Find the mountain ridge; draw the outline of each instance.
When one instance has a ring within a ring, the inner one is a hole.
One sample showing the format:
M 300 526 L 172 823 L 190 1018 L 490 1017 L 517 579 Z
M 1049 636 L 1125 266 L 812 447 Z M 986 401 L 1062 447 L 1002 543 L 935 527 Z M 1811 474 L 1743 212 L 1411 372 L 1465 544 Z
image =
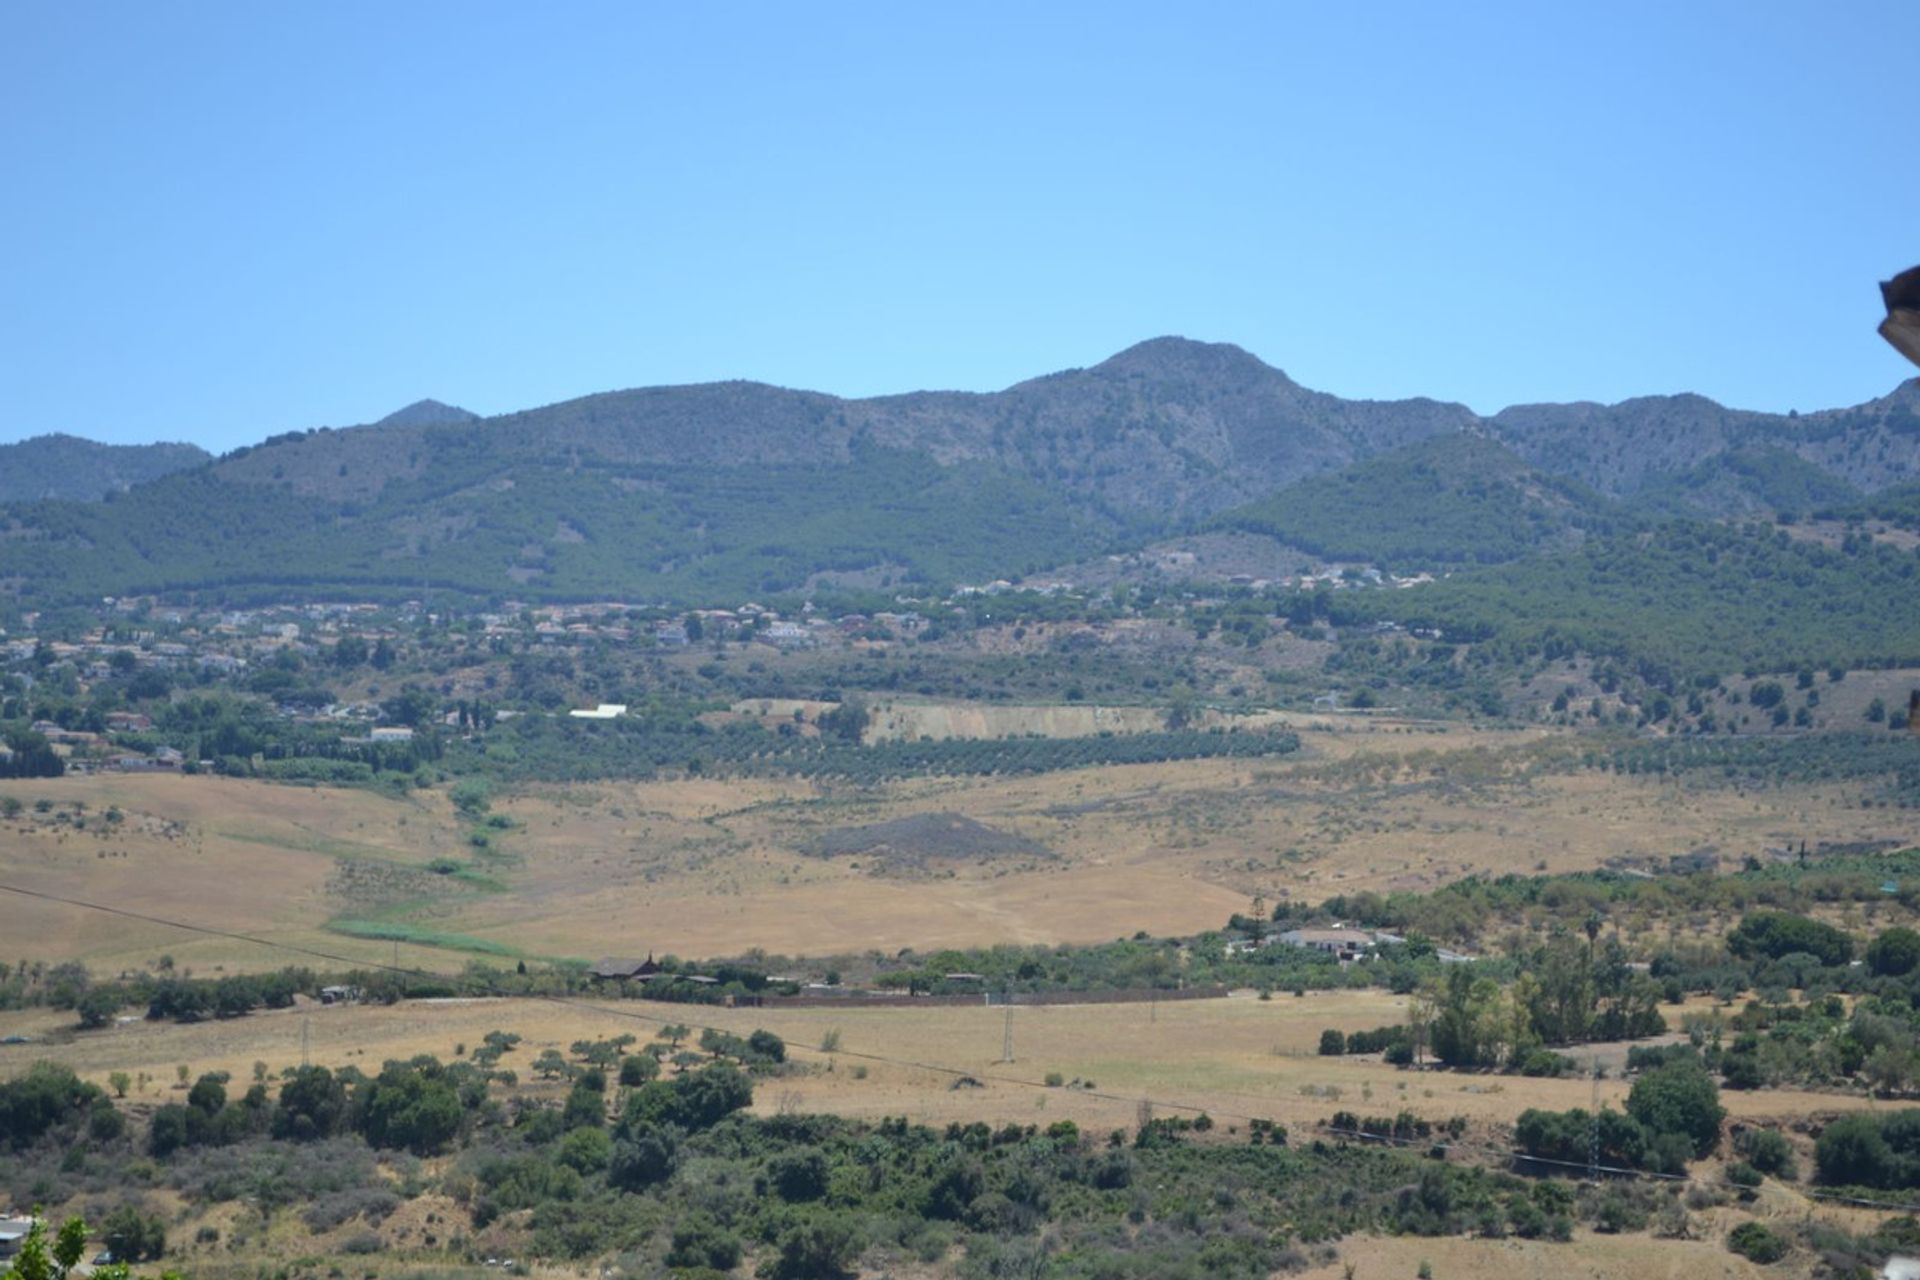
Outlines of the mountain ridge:
M 1510 408 L 1488 418 L 1441 400 L 1352 401 L 1306 387 L 1236 345 L 1167 337 L 1136 344 L 1093 366 L 1046 373 L 995 392 L 923 391 L 854 399 L 742 380 L 604 392 L 485 418 L 437 401 L 418 401 L 371 425 L 287 433 L 122 492 L 101 507 L 49 501 L 0 507 L 0 589 L 25 597 L 300 580 L 337 589 L 415 581 L 486 593 L 724 598 L 786 590 L 828 573 L 890 581 L 965 580 L 1019 575 L 1243 513 L 1242 522 L 1332 555 L 1423 563 L 1489 563 L 1576 541 L 1628 519 L 1717 517 L 1845 501 L 1920 479 L 1920 382 L 1851 408 L 1784 416 L 1728 409 L 1696 394 Z

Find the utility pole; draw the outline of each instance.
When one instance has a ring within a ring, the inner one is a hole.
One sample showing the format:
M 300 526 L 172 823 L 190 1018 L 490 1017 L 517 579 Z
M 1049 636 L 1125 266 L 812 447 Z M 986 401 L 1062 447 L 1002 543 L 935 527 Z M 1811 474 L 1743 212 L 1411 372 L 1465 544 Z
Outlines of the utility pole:
M 1010 1000 L 1005 1011 L 1003 1038 L 1003 1049 L 1001 1062 L 1009 1064 L 1014 1062 L 1013 1017 L 1013 1008 Z
M 1599 1180 L 1599 1121 L 1600 1101 L 1599 1088 L 1600 1072 L 1597 1052 L 1591 1059 L 1592 1068 L 1589 1157 L 1589 1181 L 1597 1184 Z
M 303 1016 L 301 1036 L 301 1065 L 303 1069 L 309 1066 L 310 1034 L 310 1016 Z

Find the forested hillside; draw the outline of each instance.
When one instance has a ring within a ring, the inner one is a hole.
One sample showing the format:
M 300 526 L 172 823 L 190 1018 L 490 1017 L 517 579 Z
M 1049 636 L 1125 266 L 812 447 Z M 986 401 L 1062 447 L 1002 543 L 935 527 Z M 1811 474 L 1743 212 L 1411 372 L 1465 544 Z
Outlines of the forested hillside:
M 1627 522 L 1612 504 L 1578 484 L 1531 469 L 1506 447 L 1481 435 L 1457 434 L 1433 439 L 1368 460 L 1328 476 L 1309 479 L 1269 497 L 1223 514 L 1220 526 L 1265 534 L 1325 558 L 1370 561 L 1386 567 L 1420 569 L 1467 563 L 1501 563 L 1573 543 L 1588 532 L 1603 531 Z
M 1675 522 L 1652 531 L 1592 541 L 1574 549 L 1494 568 L 1458 574 L 1413 592 L 1350 594 L 1337 603 L 1363 615 L 1392 617 L 1412 626 L 1438 628 L 1450 642 L 1482 642 L 1491 654 L 1563 657 L 1578 653 L 1615 656 L 1667 678 L 1715 675 L 1745 669 L 1763 671 L 1920 665 L 1920 561 L 1910 552 L 1859 538 L 1838 549 L 1798 540 L 1767 527 Z
M 108 445 L 55 433 L 0 446 L 0 502 L 17 502 L 41 499 L 98 500 L 107 494 L 206 463 L 211 456 L 192 444 Z

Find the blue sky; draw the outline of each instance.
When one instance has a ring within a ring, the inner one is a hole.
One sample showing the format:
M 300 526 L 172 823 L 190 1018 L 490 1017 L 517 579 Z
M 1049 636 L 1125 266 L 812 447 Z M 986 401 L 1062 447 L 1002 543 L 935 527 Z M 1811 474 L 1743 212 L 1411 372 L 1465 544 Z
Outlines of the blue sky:
M 119 442 L 186 438 L 219 450 L 292 428 L 365 422 L 424 395 L 494 413 L 619 387 L 740 377 L 856 395 L 929 387 L 992 389 L 1169 333 L 1238 343 L 1308 385 L 1355 397 L 1437 396 L 1489 412 L 1510 403 L 1697 391 L 1745 408 L 1814 409 L 1874 398 L 1912 371 L 1876 338 L 1877 280 L 1920 260 L 1920 190 L 1909 90 L 1920 12 L 1916 3 L 934 5 L 78 4 L 23 0 L 0 21 L 0 441 L 58 430 Z

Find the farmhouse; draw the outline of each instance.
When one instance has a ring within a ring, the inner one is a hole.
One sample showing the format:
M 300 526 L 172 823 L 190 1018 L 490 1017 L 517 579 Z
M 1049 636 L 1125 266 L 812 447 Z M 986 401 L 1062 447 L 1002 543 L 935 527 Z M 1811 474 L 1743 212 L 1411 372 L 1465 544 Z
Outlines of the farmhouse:
M 1370 954 L 1375 945 L 1374 938 L 1366 931 L 1337 925 L 1331 928 L 1287 930 L 1279 934 L 1275 940 L 1279 944 L 1319 951 L 1331 955 L 1344 962 L 1360 959 Z
M 645 961 L 616 958 L 605 958 L 595 963 L 590 970 L 592 977 L 597 981 L 640 980 L 650 978 L 659 972 L 659 967 L 650 952 Z
M 9 1258 L 16 1254 L 35 1224 L 36 1219 L 29 1217 L 0 1216 L 0 1259 Z

